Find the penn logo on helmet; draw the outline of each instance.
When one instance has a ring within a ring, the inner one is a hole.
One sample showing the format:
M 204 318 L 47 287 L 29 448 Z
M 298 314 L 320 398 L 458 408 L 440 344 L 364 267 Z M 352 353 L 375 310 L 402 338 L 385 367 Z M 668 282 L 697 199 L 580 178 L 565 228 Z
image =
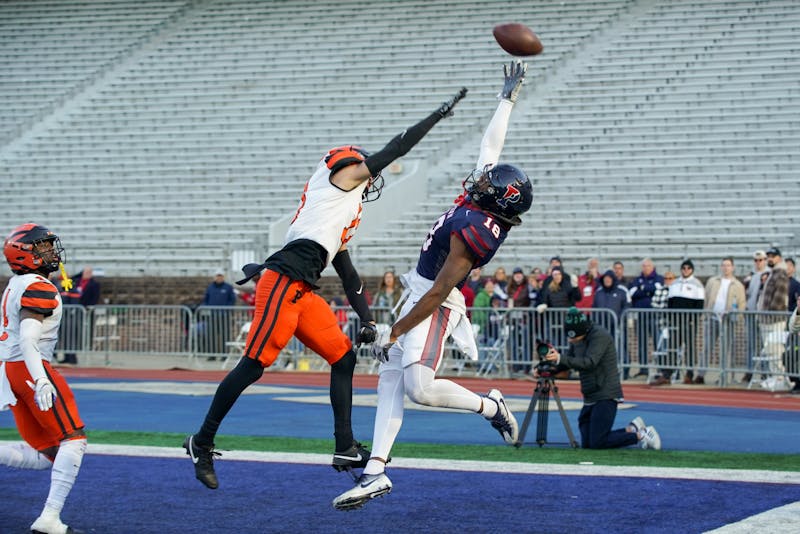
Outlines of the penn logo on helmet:
M 521 195 L 520 191 L 511 184 L 506 185 L 506 190 L 502 198 L 497 199 L 497 204 L 503 208 L 507 208 L 510 203 L 516 203 L 520 201 Z

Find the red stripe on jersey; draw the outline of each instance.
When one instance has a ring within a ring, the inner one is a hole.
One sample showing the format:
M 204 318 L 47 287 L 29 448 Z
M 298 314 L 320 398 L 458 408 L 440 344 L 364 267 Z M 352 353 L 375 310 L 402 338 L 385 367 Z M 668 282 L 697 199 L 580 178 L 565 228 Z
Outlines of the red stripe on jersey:
M 424 347 L 422 353 L 420 363 L 434 370 L 435 370 L 442 355 L 446 329 L 451 311 L 449 308 L 440 307 L 433 315 Z
M 461 230 L 461 235 L 465 242 L 473 252 L 479 257 L 484 257 L 488 251 L 487 247 L 482 246 L 482 241 L 471 226 Z
M 10 289 L 6 289 L 3 298 L 2 306 L 3 324 L 3 328 L 8 327 L 8 322 L 9 322 L 8 318 L 7 309 L 7 302 L 11 292 Z

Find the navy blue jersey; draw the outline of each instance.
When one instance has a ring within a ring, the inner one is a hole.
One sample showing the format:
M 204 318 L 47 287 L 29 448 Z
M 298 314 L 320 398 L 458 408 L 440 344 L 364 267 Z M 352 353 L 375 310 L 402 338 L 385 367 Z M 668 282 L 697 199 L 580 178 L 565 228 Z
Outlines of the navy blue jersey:
M 450 250 L 450 243 L 451 235 L 456 234 L 465 244 L 475 257 L 473 268 L 485 265 L 489 262 L 505 239 L 508 232 L 507 228 L 488 213 L 480 210 L 469 204 L 455 206 L 439 218 L 429 232 L 425 242 L 422 247 L 416 271 L 422 276 L 430 280 L 434 280 L 441 269 Z

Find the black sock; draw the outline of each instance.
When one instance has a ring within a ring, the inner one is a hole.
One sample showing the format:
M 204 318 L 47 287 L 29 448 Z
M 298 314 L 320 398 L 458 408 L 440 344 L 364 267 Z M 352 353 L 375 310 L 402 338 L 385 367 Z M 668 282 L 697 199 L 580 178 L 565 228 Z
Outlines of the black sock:
M 264 369 L 258 361 L 248 357 L 242 357 L 236 367 L 232 369 L 219 385 L 204 421 L 199 431 L 195 436 L 195 441 L 199 446 L 209 447 L 213 445 L 215 436 L 222 421 L 243 391 L 263 375 Z
M 330 399 L 334 417 L 334 433 L 337 451 L 343 451 L 350 447 L 353 441 L 353 436 L 351 424 L 352 398 L 352 379 L 356 361 L 355 353 L 351 350 L 338 361 L 331 366 L 330 391 Z

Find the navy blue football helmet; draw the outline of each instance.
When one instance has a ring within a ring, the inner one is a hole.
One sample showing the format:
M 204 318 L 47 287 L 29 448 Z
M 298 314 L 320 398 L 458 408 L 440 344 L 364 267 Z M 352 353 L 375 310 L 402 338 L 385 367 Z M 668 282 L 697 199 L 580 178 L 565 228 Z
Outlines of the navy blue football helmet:
M 492 167 L 488 166 L 483 169 L 477 169 L 468 176 L 463 185 L 469 201 L 486 211 L 496 216 L 508 224 L 517 225 L 521 223 L 520 216 L 531 208 L 533 198 L 532 185 L 527 175 L 521 169 L 511 164 L 499 163 Z

